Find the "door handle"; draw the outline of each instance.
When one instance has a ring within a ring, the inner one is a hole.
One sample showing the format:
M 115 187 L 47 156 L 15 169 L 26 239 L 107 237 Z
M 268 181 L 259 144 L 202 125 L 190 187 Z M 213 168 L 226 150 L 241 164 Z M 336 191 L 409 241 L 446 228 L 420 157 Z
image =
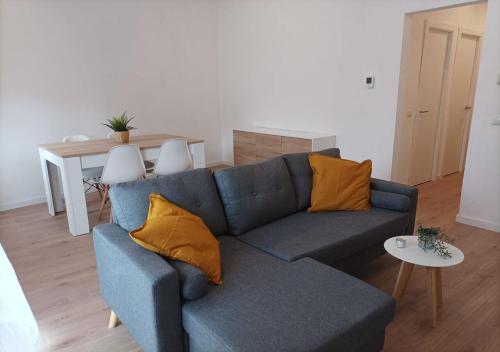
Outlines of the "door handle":
M 472 108 L 472 106 L 465 106 L 465 110 L 471 110 Z

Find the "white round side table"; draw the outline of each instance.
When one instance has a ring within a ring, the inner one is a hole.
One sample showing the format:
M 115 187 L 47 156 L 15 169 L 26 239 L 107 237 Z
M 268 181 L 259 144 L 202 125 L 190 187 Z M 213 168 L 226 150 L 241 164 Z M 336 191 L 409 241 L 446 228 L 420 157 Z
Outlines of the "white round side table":
M 457 265 L 464 260 L 464 255 L 462 251 L 456 247 L 450 244 L 446 244 L 451 255 L 451 258 L 444 258 L 435 253 L 433 249 L 425 251 L 418 246 L 418 236 L 398 236 L 398 238 L 402 238 L 406 240 L 406 245 L 403 249 L 396 246 L 396 237 L 388 238 L 384 244 L 385 249 L 389 254 L 402 261 L 394 289 L 393 293 L 393 297 L 397 299 L 401 298 L 405 291 L 412 272 L 415 265 L 426 267 L 427 279 L 427 287 L 431 299 L 432 311 L 432 326 L 435 327 L 437 323 L 437 309 L 443 302 L 442 296 L 441 273 L 441 268 Z

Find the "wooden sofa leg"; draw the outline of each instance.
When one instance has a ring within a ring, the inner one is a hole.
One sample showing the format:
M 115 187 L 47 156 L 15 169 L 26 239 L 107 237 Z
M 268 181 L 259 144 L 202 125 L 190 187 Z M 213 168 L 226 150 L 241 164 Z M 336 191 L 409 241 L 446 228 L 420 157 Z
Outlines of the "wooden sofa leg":
M 110 316 L 110 317 L 108 325 L 109 328 L 113 328 L 117 326 L 119 324 L 119 320 L 117 316 L 114 311 L 111 311 Z

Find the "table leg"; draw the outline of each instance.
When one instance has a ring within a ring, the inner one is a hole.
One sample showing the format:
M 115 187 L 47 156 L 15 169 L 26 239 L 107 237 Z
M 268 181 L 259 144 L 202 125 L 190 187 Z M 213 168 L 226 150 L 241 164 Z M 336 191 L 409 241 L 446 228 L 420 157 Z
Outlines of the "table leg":
M 438 304 L 440 307 L 443 303 L 442 284 L 441 269 L 442 268 L 435 268 L 436 272 L 436 276 L 437 294 Z
M 441 289 L 440 276 L 440 269 L 432 267 L 426 267 L 427 279 L 427 287 L 430 299 L 431 304 L 432 322 L 432 326 L 436 328 L 437 322 L 437 311 L 440 300 L 440 295 L 442 291 Z
M 396 300 L 402 297 L 405 291 L 410 277 L 414 267 L 414 264 L 403 261 L 402 260 L 401 264 L 396 283 L 395 288 L 394 286 L 393 296 Z
M 204 143 L 195 143 L 189 145 L 189 148 L 192 155 L 193 165 L 193 169 L 200 168 L 205 168 L 206 166 L 205 154 Z
M 39 150 L 39 153 L 41 165 L 45 191 L 49 215 L 55 216 L 57 212 L 60 212 L 64 210 L 62 199 L 62 191 L 58 171 L 58 166 L 53 163 L 47 159 L 44 150 Z
M 84 187 L 82 180 L 81 163 L 79 157 L 74 157 L 70 158 L 63 158 L 61 170 L 61 174 L 63 186 L 66 209 L 70 233 L 75 236 L 89 233 L 89 226 Z

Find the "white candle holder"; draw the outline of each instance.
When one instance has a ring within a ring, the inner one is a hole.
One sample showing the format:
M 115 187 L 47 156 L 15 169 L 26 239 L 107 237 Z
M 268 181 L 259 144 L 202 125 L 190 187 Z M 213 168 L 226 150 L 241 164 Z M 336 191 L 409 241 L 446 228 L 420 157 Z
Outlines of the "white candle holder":
M 405 248 L 406 246 L 406 240 L 402 238 L 398 237 L 396 239 L 396 247 L 399 248 Z

